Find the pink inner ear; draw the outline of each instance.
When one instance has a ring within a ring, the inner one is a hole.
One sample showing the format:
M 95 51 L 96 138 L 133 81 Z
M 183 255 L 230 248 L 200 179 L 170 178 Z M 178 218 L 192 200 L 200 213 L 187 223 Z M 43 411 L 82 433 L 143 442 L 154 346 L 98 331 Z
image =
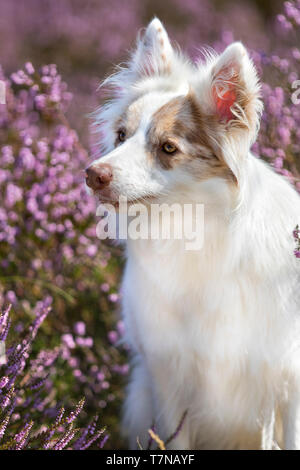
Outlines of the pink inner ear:
M 231 108 L 234 104 L 236 101 L 236 94 L 234 90 L 235 89 L 230 89 L 224 92 L 222 92 L 218 94 L 217 89 L 215 86 L 213 89 L 213 94 L 216 105 L 218 112 L 219 115 L 221 119 L 226 121 L 227 122 L 232 119 L 233 119 L 234 116 L 231 110 Z

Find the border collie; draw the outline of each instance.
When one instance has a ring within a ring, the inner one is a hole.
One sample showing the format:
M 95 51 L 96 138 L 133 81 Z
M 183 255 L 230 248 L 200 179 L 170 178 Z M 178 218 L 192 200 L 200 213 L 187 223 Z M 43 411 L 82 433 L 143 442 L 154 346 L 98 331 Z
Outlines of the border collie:
M 294 254 L 293 231 L 300 218 L 300 197 L 286 180 L 249 150 L 257 137 L 262 109 L 258 78 L 255 68 L 244 46 L 238 42 L 232 44 L 220 55 L 208 50 L 203 61 L 195 64 L 173 47 L 161 22 L 156 17 L 138 38 L 136 48 L 125 66 L 119 67 L 104 83 L 111 91 L 109 99 L 96 113 L 96 125 L 101 127 L 101 158 L 96 159 L 87 170 L 87 184 L 101 201 L 116 206 L 121 195 L 126 197 L 129 203 L 142 203 L 147 207 L 154 203 L 200 204 L 204 206 L 204 243 L 200 250 L 186 250 L 184 240 L 127 239 L 126 244 L 127 262 L 122 285 L 123 299 L 122 311 L 132 356 L 132 370 L 124 406 L 123 429 L 132 448 L 147 447 L 149 429 L 154 423 L 157 434 L 163 441 L 174 432 L 186 409 L 187 413 L 181 430 L 168 447 L 174 449 L 300 449 L 300 265 Z

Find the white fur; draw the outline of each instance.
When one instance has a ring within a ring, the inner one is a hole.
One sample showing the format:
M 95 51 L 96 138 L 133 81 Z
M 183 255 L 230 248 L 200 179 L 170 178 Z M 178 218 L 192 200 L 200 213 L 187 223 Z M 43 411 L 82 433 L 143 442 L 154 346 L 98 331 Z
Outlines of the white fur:
M 139 39 L 136 52 L 127 67 L 119 71 L 106 82 L 117 89 L 115 96 L 96 117 L 96 124 L 103 127 L 102 144 L 106 154 L 100 161 L 112 164 L 114 175 L 111 190 L 114 196 L 121 194 L 133 199 L 155 194 L 165 201 L 197 202 L 205 204 L 205 241 L 203 249 L 197 252 L 185 250 L 183 241 L 128 240 L 127 245 L 127 262 L 123 282 L 123 315 L 126 326 L 126 338 L 133 350 L 132 373 L 124 409 L 123 429 L 133 449 L 137 447 L 137 436 L 145 448 L 149 436 L 147 431 L 154 421 L 160 438 L 165 439 L 176 429 L 184 411 L 189 410 L 183 428 L 170 447 L 177 449 L 224 449 L 273 448 L 276 443 L 285 448 L 300 449 L 300 264 L 293 254 L 294 246 L 292 232 L 300 218 L 300 197 L 286 181 L 249 151 L 256 136 L 261 108 L 256 72 L 243 46 L 239 44 L 231 45 L 220 58 L 214 55 L 195 67 L 173 50 L 161 24 L 156 18 L 149 26 L 143 39 Z M 220 177 L 199 182 L 180 167 L 168 171 L 148 162 L 144 149 L 147 127 L 155 111 L 175 96 L 184 95 L 192 88 L 206 112 L 215 112 L 211 87 L 214 80 L 221 80 L 224 68 L 235 67 L 242 76 L 246 87 L 241 91 L 252 96 L 248 116 L 237 105 L 233 121 L 222 126 L 210 136 L 217 152 L 221 151 L 238 182 L 237 190 Z M 140 123 L 136 134 L 114 150 L 114 122 L 133 100 L 140 100 Z M 159 44 L 160 34 L 163 38 L 163 61 Z M 239 120 L 245 123 L 243 130 L 239 125 Z

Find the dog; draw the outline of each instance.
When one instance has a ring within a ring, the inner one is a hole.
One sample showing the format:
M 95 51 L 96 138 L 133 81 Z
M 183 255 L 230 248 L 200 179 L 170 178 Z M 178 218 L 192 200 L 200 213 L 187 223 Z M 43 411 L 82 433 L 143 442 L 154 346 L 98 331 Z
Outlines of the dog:
M 87 169 L 87 185 L 102 201 L 116 206 L 120 195 L 126 196 L 129 203 L 140 202 L 148 206 L 158 201 L 168 204 L 200 203 L 204 206 L 204 242 L 201 250 L 186 250 L 183 240 L 129 239 L 125 241 L 127 261 L 122 286 L 122 313 L 132 357 L 132 370 L 124 406 L 123 429 L 131 448 L 147 448 L 148 431 L 153 425 L 160 438 L 166 441 L 175 430 L 186 412 L 180 431 L 170 441 L 168 449 L 300 449 L 300 264 L 293 254 L 294 242 L 292 233 L 300 217 L 300 197 L 291 184 L 249 151 L 257 136 L 263 107 L 256 69 L 244 46 L 238 42 L 231 44 L 219 55 L 208 49 L 204 59 L 195 65 L 172 45 L 163 24 L 155 17 L 137 40 L 137 45 L 128 62 L 105 80 L 104 84 L 111 93 L 108 100 L 95 114 L 95 125 L 102 131 L 99 144 L 102 154 Z

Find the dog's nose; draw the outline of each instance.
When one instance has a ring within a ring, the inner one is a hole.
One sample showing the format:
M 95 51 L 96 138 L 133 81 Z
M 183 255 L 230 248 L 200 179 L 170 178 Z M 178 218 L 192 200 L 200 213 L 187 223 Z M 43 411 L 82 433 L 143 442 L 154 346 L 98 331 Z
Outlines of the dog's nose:
M 89 187 L 94 190 L 99 190 L 109 185 L 113 178 L 113 174 L 111 165 L 107 163 L 103 163 L 96 166 L 91 166 L 86 169 L 86 182 Z

